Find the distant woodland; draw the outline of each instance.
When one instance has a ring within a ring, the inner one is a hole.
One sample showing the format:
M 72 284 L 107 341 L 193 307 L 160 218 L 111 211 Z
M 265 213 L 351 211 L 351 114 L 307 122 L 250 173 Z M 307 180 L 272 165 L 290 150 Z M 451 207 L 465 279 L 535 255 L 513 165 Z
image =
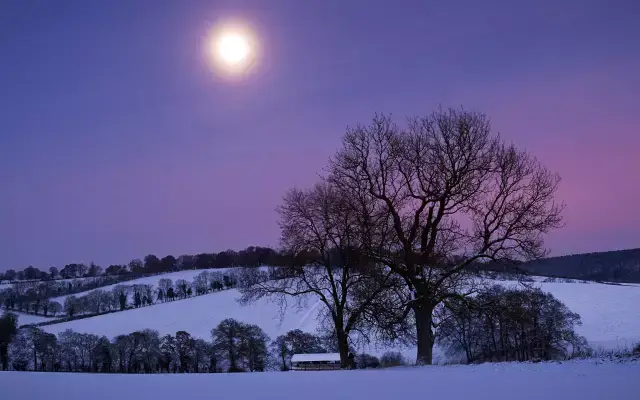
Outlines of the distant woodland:
M 271 248 L 251 246 L 243 250 L 237 251 L 229 250 L 219 253 L 204 253 L 196 255 L 184 255 L 177 258 L 170 255 L 160 259 L 154 255 L 148 255 L 143 260 L 137 259 L 123 265 L 111 265 L 105 269 L 93 263 L 89 265 L 72 263 L 59 270 L 55 267 L 51 267 L 48 272 L 42 271 L 35 267 L 30 266 L 21 271 L 9 270 L 0 274 L 0 281 L 19 281 L 68 279 L 105 276 L 119 276 L 124 281 L 150 274 L 166 273 L 185 270 L 236 267 L 303 265 L 314 262 L 318 256 L 310 252 L 301 252 L 294 255 L 284 251 L 277 251 Z M 501 272 L 520 271 L 530 275 L 625 283 L 640 283 L 640 248 L 624 250 L 578 254 L 545 258 L 516 265 L 505 263 L 474 264 L 475 269 L 484 270 L 496 270 Z M 117 282 L 107 282 L 94 287 L 111 284 Z M 340 257 L 332 257 L 338 263 Z M 81 290 L 94 289 L 90 287 Z
M 528 273 L 535 275 L 601 281 L 627 283 L 640 283 L 640 248 L 624 250 L 589 253 L 546 258 L 521 264 L 518 267 Z

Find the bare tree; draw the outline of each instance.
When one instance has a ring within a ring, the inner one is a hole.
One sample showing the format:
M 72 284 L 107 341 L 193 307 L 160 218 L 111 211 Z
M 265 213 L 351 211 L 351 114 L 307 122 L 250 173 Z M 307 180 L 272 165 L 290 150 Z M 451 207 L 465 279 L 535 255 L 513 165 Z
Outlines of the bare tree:
M 188 293 L 190 286 L 191 288 L 190 283 L 183 279 L 177 279 L 175 283 L 175 288 L 178 293 L 180 298 L 186 298 L 188 297 Z
M 358 209 L 348 202 L 346 197 L 330 184 L 325 182 L 305 191 L 295 189 L 288 191 L 279 210 L 283 249 L 291 254 L 306 253 L 314 255 L 312 263 L 304 266 L 291 265 L 283 267 L 272 267 L 269 272 L 252 269 L 246 270 L 241 283 L 242 302 L 248 303 L 267 296 L 279 303 L 282 317 L 288 304 L 287 299 L 293 299 L 297 307 L 303 308 L 309 299 L 320 301 L 324 308 L 320 315 L 326 317 L 340 353 L 342 368 L 349 365 L 349 335 L 358 330 L 364 312 L 380 292 L 385 290 L 391 271 L 364 262 L 356 246 L 360 241 Z M 366 337 L 366 332 L 361 331 L 360 338 Z
M 492 132 L 489 120 L 484 115 L 462 110 L 437 110 L 427 117 L 410 119 L 407 129 L 402 130 L 387 116 L 376 116 L 370 125 L 347 130 L 342 147 L 330 162 L 329 179 L 346 197 L 358 199 L 364 195 L 372 210 L 383 211 L 386 216 L 373 219 L 363 218 L 362 231 L 383 232 L 391 225 L 392 233 L 386 242 L 370 242 L 365 235 L 360 246 L 369 258 L 387 266 L 405 282 L 404 315 L 413 318 L 417 343 L 417 361 L 421 364 L 431 364 L 434 339 L 434 310 L 448 298 L 469 294 L 465 272 L 471 265 L 490 260 L 507 260 L 534 259 L 544 255 L 543 234 L 560 226 L 563 206 L 553 201 L 560 178 L 546 169 L 532 156 L 504 143 Z
M 163 299 L 165 302 L 168 298 L 167 294 L 170 288 L 173 288 L 173 283 L 171 279 L 165 278 L 163 278 L 159 280 L 158 285 L 158 290 L 161 294 L 159 297 Z

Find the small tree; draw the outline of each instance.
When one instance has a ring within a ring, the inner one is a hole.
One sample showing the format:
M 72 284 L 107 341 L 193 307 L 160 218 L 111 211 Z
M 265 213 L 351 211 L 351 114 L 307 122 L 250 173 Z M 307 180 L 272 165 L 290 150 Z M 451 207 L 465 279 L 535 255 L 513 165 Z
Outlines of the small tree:
M 173 283 L 171 279 L 165 278 L 163 278 L 159 280 L 158 284 L 159 300 L 161 296 L 164 300 L 169 298 L 168 293 L 169 289 L 173 289 Z
M 283 316 L 289 299 L 293 299 L 295 306 L 303 309 L 309 299 L 318 300 L 322 306 L 320 315 L 326 328 L 334 336 L 340 356 L 342 369 L 349 366 L 349 343 L 351 333 L 357 330 L 361 333 L 360 338 L 366 339 L 366 330 L 362 329 L 364 317 L 376 299 L 392 287 L 393 279 L 391 271 L 378 264 L 368 262 L 357 247 L 364 233 L 359 230 L 361 214 L 353 203 L 332 184 L 321 183 L 306 191 L 292 189 L 285 196 L 279 209 L 282 245 L 289 254 L 309 254 L 302 264 L 292 263 L 283 267 L 271 267 L 269 272 L 253 269 L 246 270 L 241 277 L 240 290 L 243 296 L 240 300 L 246 304 L 264 297 L 273 298 L 280 306 L 280 315 Z
M 17 315 L 6 311 L 0 319 L 0 364 L 3 370 L 8 370 L 9 360 L 8 350 L 9 346 L 17 332 L 18 326 L 18 319 Z
M 240 364 L 240 350 L 243 327 L 241 323 L 233 319 L 229 318 L 220 322 L 217 327 L 212 330 L 213 344 L 216 352 L 229 363 L 228 368 L 228 372 L 234 372 L 241 371 Z
M 77 313 L 79 304 L 78 299 L 76 296 L 70 295 L 65 298 L 64 305 L 64 310 L 68 317 L 71 318 Z
M 190 372 L 190 368 L 192 361 L 192 353 L 194 348 L 195 342 L 189 333 L 184 331 L 180 331 L 176 333 L 175 339 L 176 347 L 176 352 L 178 357 L 179 367 L 179 372 L 181 373 Z
M 179 297 L 182 298 L 187 298 L 190 287 L 190 283 L 183 279 L 178 279 L 175 284 L 175 287 L 178 292 Z
M 256 325 L 243 324 L 241 331 L 241 341 L 239 353 L 246 361 L 245 363 L 250 372 L 259 371 L 264 371 L 266 366 L 268 357 L 267 344 L 269 340 L 268 336 L 261 328 Z
M 54 317 L 63 309 L 61 304 L 60 303 L 55 301 L 50 301 L 48 306 L 49 310 L 50 311 L 52 316 Z

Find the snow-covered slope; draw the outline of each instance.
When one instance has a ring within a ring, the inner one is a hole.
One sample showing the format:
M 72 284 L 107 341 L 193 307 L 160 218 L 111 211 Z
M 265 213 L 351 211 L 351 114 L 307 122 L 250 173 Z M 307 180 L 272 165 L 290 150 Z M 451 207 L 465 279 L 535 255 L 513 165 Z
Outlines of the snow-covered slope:
M 240 293 L 234 289 L 153 306 L 42 327 L 48 332 L 57 333 L 69 329 L 112 337 L 148 328 L 157 330 L 163 334 L 184 330 L 197 337 L 209 339 L 211 330 L 226 317 L 258 325 L 272 338 L 289 330 L 296 329 L 312 332 L 317 328 L 316 316 L 322 305 L 311 298 L 304 310 L 289 308 L 281 324 L 278 305 L 264 299 L 246 307 L 236 303 Z M 640 341 L 640 286 L 570 283 L 537 283 L 543 290 L 551 293 L 582 317 L 583 325 L 577 328 L 578 333 L 586 337 L 590 344 L 595 347 L 612 348 L 631 345 Z M 192 280 L 200 271 L 185 271 L 136 280 L 128 283 L 155 283 L 163 277 Z M 378 355 L 386 349 L 373 346 L 357 349 Z M 411 361 L 415 355 L 415 349 L 401 349 Z M 515 283 L 501 282 L 507 286 Z M 436 361 L 440 352 L 436 351 Z
M 591 346 L 611 349 L 619 347 L 629 347 L 634 344 L 640 342 L 640 287 L 633 285 L 624 285 L 565 283 L 543 283 L 539 286 L 545 291 L 551 293 L 566 305 L 571 310 L 578 313 L 582 318 L 582 326 L 577 327 L 577 332 L 586 337 Z
M 18 324 L 20 325 L 33 324 L 45 322 L 53 320 L 55 318 L 39 316 L 24 313 L 20 312 L 12 311 L 10 311 L 18 316 Z
M 317 304 L 312 300 L 305 310 L 289 309 L 281 324 L 277 305 L 269 301 L 261 301 L 249 306 L 242 306 L 235 301 L 240 295 L 237 290 L 232 289 L 166 303 L 159 303 L 152 306 L 63 323 L 43 327 L 47 332 L 58 333 L 69 328 L 79 332 L 92 333 L 111 337 L 121 334 L 149 328 L 157 330 L 162 334 L 173 333 L 184 330 L 197 337 L 210 339 L 212 329 L 221 321 L 227 318 L 233 318 L 242 322 L 256 324 L 273 338 L 281 333 L 294 329 L 300 329 L 313 332 L 316 326 L 315 313 Z
M 385 370 L 251 373 L 239 374 L 165 374 L 143 375 L 108 374 L 34 373 L 6 372 L 0 373 L 0 385 L 4 399 L 93 400 L 107 400 L 145 397 L 156 400 L 164 400 L 209 398 L 241 400 L 268 399 L 291 400 L 349 400 L 360 399 L 375 400 L 428 398 L 454 400 L 508 400 L 516 398 L 520 400 L 565 400 L 569 399 L 592 400 L 618 400 L 637 399 L 640 392 L 640 363 L 627 363 L 623 364 L 586 362 L 519 364 L 511 363 L 470 366 L 394 368 Z

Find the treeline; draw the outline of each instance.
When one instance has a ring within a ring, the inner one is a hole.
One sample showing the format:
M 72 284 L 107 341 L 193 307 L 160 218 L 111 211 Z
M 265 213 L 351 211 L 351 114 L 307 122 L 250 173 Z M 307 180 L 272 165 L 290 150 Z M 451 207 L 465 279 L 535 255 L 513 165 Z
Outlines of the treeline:
M 0 305 L 8 309 L 38 315 L 49 316 L 53 316 L 61 310 L 60 304 L 49 299 L 78 293 L 87 291 L 101 287 L 115 284 L 136 278 L 135 277 L 123 276 L 102 276 L 89 279 L 76 279 L 64 281 L 17 282 L 12 285 L 0 290 Z
M 6 313 L 0 320 L 0 366 L 4 370 L 54 372 L 127 373 L 194 373 L 253 372 L 269 370 L 290 370 L 292 355 L 298 353 L 325 353 L 331 348 L 324 345 L 326 339 L 298 330 L 290 331 L 272 341 L 260 327 L 230 319 L 223 320 L 211 332 L 211 341 L 194 337 L 186 331 L 179 331 L 174 335 L 169 334 L 162 336 L 157 331 L 148 329 L 118 336 L 110 340 L 105 336 L 81 333 L 67 330 L 54 336 L 33 325 L 17 330 L 17 315 Z M 358 357 L 362 362 L 361 368 L 400 365 L 404 362 L 398 353 L 387 353 L 379 360 L 374 356 L 364 355 Z
M 640 249 L 629 249 L 626 250 L 589 253 L 547 258 L 521 264 L 517 267 L 531 274 L 555 277 L 611 282 L 632 283 L 640 283 Z
M 227 319 L 212 330 L 210 342 L 192 337 L 188 332 L 179 331 L 174 335 L 160 336 L 158 332 L 150 329 L 117 336 L 113 340 L 95 335 L 79 333 L 68 330 L 57 335 L 50 334 L 35 326 L 28 326 L 18 329 L 18 316 L 7 311 L 0 320 L 0 359 L 3 369 L 42 371 L 146 373 L 207 372 L 234 372 L 290 369 L 292 354 L 335 352 L 340 348 L 335 331 L 325 330 L 320 336 L 296 330 L 271 340 L 258 326 Z M 589 352 L 585 339 L 575 333 L 574 326 L 580 324 L 580 317 L 551 295 L 536 289 L 517 290 L 494 286 L 473 297 L 452 298 L 442 312 L 439 328 L 439 343 L 445 347 L 449 356 L 468 362 L 550 360 L 561 359 Z M 350 359 L 356 361 L 343 367 L 373 368 L 405 364 L 399 353 L 388 353 L 379 359 L 369 354 L 350 355 L 356 352 L 349 347 Z
M 252 246 L 240 251 L 229 250 L 218 253 L 203 253 L 195 255 L 182 255 L 177 258 L 171 255 L 160 258 L 151 254 L 142 259 L 135 259 L 126 264 L 109 265 L 105 268 L 93 263 L 88 265 L 81 263 L 66 264 L 62 269 L 51 267 L 47 272 L 31 266 L 20 271 L 16 271 L 12 269 L 0 274 L 0 281 L 28 281 L 82 278 L 89 278 L 101 276 L 115 276 L 132 275 L 137 277 L 147 274 L 156 274 L 186 270 L 219 268 L 242 267 L 272 266 L 298 264 L 303 265 L 308 262 L 304 253 L 294 255 L 286 252 L 279 252 L 268 247 L 261 247 Z
M 61 371 L 74 372 L 163 373 L 184 373 L 262 371 L 267 367 L 268 353 L 267 349 L 269 338 L 258 326 L 246 324 L 228 318 L 212 330 L 212 341 L 195 338 L 185 331 L 179 331 L 174 335 L 161 335 L 156 331 L 147 329 L 126 335 L 120 335 L 110 340 L 106 337 L 67 330 L 57 335 L 47 333 L 35 326 L 29 326 L 16 331 L 1 361 L 4 370 L 55 372 Z M 3 319 L 11 319 L 16 317 L 6 313 Z
M 463 358 L 467 363 L 488 362 L 546 360 L 563 359 L 576 354 L 584 354 L 589 350 L 585 339 L 575 333 L 574 326 L 581 324 L 580 316 L 570 311 L 565 305 L 550 294 L 537 289 L 519 290 L 496 285 L 474 297 L 454 298 L 447 304 L 440 327 L 439 343 L 445 348 L 448 356 L 457 359 Z
M 0 291 L 0 300 L 5 309 L 32 313 L 38 315 L 55 317 L 61 313 L 69 319 L 74 319 L 84 316 L 89 316 L 141 307 L 161 302 L 172 301 L 236 287 L 237 279 L 233 272 L 222 273 L 215 271 L 203 271 L 190 282 L 184 279 L 179 279 L 174 282 L 167 278 L 160 279 L 157 287 L 147 284 L 117 285 L 111 290 L 96 289 L 83 296 L 77 297 L 73 295 L 67 296 L 62 304 L 48 299 L 46 290 L 34 291 L 30 288 L 24 291 L 20 289 L 34 284 L 24 283 L 18 284 L 11 288 Z M 65 285 L 67 282 L 38 282 L 35 287 Z M 87 280 L 79 281 L 81 287 Z

